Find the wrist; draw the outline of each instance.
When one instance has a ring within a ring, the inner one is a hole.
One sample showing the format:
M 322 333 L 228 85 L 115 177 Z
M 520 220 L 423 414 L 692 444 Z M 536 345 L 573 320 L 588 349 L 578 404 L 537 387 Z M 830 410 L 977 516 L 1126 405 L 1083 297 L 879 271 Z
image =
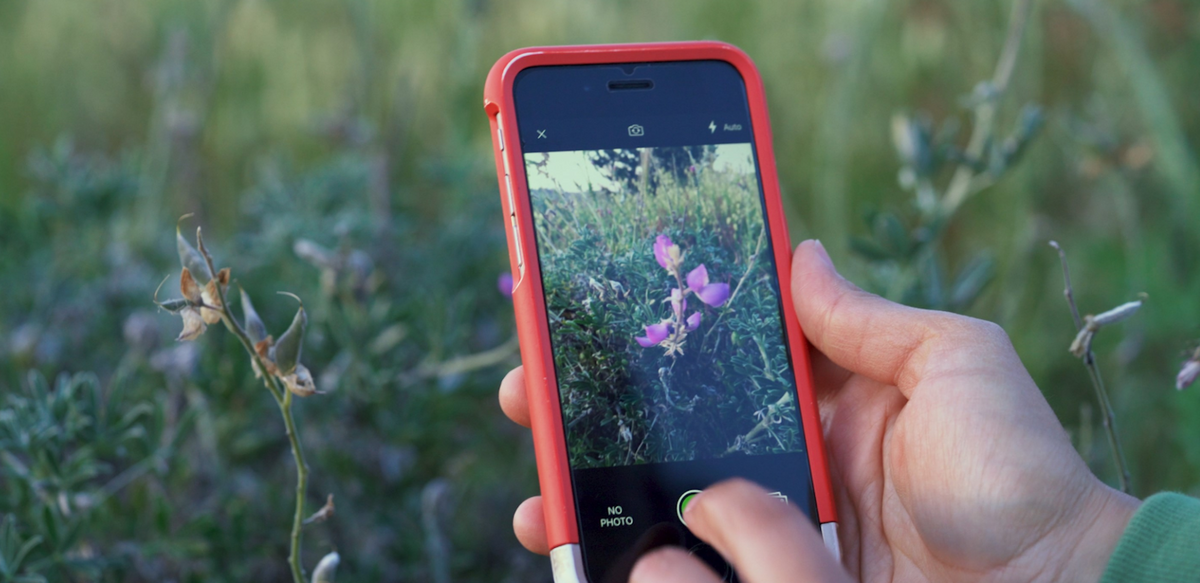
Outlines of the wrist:
M 1079 581 L 1098 582 L 1103 575 L 1108 562 L 1131 519 L 1142 502 L 1137 499 L 1098 482 L 1081 506 L 1081 510 L 1070 523 L 1060 539 L 1062 546 L 1059 551 L 1063 560 L 1054 579 L 1058 581 Z

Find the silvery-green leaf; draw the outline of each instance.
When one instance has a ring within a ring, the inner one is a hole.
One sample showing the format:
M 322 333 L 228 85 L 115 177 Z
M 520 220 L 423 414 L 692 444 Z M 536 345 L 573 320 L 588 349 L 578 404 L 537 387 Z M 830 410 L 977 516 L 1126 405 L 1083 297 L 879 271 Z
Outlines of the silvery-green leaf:
M 885 250 L 873 240 L 864 237 L 852 236 L 850 243 L 851 250 L 860 255 L 869 261 L 883 261 L 896 258 L 892 254 Z
M 281 375 L 291 374 L 295 369 L 300 357 L 302 344 L 307 324 L 307 315 L 302 305 L 298 310 L 289 328 L 280 336 L 275 345 L 274 350 L 275 363 Z
M 932 309 L 943 309 L 945 302 L 945 292 L 941 265 L 933 253 L 929 252 L 921 255 L 917 260 L 917 267 L 919 275 L 919 282 L 922 289 L 926 306 Z
M 192 272 L 195 276 L 206 282 L 212 278 L 212 274 L 203 258 L 200 254 L 182 235 L 177 224 L 176 237 L 177 248 L 182 267 L 186 268 Z
M 876 240 L 892 255 L 898 257 L 907 257 L 911 249 L 910 237 L 899 218 L 892 212 L 883 212 L 876 215 L 873 229 Z
M 995 273 L 995 262 L 990 256 L 983 254 L 972 259 L 959 273 L 951 289 L 950 304 L 957 309 L 967 308 L 978 296 L 983 289 L 992 279 Z
M 243 288 L 240 293 L 246 331 L 255 344 L 267 337 L 267 332 L 264 324 L 254 308 L 250 298 Z

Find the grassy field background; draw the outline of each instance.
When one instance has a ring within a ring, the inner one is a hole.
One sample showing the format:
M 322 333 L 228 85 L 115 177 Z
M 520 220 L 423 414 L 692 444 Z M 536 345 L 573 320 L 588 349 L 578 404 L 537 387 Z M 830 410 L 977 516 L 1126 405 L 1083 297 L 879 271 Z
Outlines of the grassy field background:
M 1020 123 L 1025 105 L 1040 105 L 1042 127 L 994 185 L 968 199 L 917 261 L 903 258 L 925 230 L 914 195 L 897 180 L 905 163 L 891 138 L 897 112 L 961 149 L 972 126 L 967 97 L 993 71 L 1005 41 L 1009 3 L 940 0 L 761 1 L 305 0 L 8 1 L 0 3 L 0 388 L 0 513 L 21 541 L 38 538 L 22 569 L 54 581 L 284 581 L 293 470 L 282 423 L 230 334 L 213 329 L 194 344 L 176 345 L 178 321 L 149 303 L 156 285 L 176 267 L 172 228 L 180 214 L 195 213 L 215 255 L 258 300 L 258 309 L 272 331 L 285 327 L 296 304 L 265 299 L 282 289 L 304 297 L 311 319 L 304 360 L 328 394 L 299 402 L 296 415 L 312 468 L 311 509 L 335 493 L 337 517 L 306 531 L 306 567 L 332 548 L 342 553 L 339 581 L 548 581 L 548 564 L 520 549 L 510 532 L 511 509 L 536 488 L 529 438 L 503 418 L 494 400 L 499 378 L 515 363 L 511 308 L 495 287 L 508 262 L 480 84 L 490 65 L 508 49 L 539 44 L 705 39 L 734 42 L 755 58 L 765 81 L 792 238 L 820 237 L 846 275 L 863 285 L 922 305 L 945 305 L 1001 324 L 1094 472 L 1112 484 L 1116 477 L 1085 368 L 1066 351 L 1074 335 L 1050 238 L 1067 250 L 1082 312 L 1095 313 L 1148 293 L 1147 305 L 1132 320 L 1101 332 L 1094 347 L 1113 399 L 1136 494 L 1172 489 L 1200 495 L 1200 400 L 1196 388 L 1176 393 L 1171 381 L 1200 332 L 1200 106 L 1200 6 L 1184 0 L 1047 0 L 1035 3 L 1010 84 L 996 113 L 1001 138 Z M 944 186 L 952 170 L 944 165 L 921 177 Z M 300 239 L 320 245 L 328 254 L 293 252 Z

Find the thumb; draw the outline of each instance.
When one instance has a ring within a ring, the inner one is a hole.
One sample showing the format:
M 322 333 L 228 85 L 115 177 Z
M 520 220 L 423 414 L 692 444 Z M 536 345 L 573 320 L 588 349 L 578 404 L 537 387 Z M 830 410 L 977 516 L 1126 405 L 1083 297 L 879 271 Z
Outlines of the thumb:
M 987 322 L 949 313 L 906 307 L 862 290 L 839 275 L 820 241 L 810 240 L 800 244 L 793 255 L 791 282 L 792 298 L 800 325 L 810 342 L 836 364 L 850 371 L 899 388 L 907 398 L 921 377 L 929 357 L 940 349 L 970 346 L 1008 346 L 1007 338 L 999 327 Z
M 690 530 L 711 545 L 732 564 L 742 580 L 755 583 L 781 583 L 786 581 L 849 582 L 851 578 L 825 547 L 823 540 L 808 518 L 796 507 L 772 497 L 759 486 L 742 479 L 731 479 L 706 489 L 689 503 L 685 512 L 685 519 Z

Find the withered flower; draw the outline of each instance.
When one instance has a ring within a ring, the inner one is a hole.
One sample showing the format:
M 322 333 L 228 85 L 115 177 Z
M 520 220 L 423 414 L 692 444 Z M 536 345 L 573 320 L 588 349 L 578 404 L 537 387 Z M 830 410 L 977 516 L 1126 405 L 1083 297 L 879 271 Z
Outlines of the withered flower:
M 230 277 L 230 272 L 229 268 L 222 268 L 216 277 L 208 281 L 201 293 L 201 298 L 204 306 L 200 310 L 205 323 L 211 325 L 220 322 L 223 309 L 223 304 L 221 298 L 221 293 L 218 293 L 217 286 L 221 286 L 221 292 L 223 292 L 227 289 Z
M 1131 301 L 1098 315 L 1085 315 L 1084 324 L 1073 341 L 1069 348 L 1069 352 L 1078 358 L 1082 358 L 1090 349 L 1095 334 L 1104 326 L 1116 323 L 1128 318 L 1138 311 L 1143 304 L 1142 300 Z
M 192 306 L 188 306 L 179 311 L 183 321 L 183 328 L 176 341 L 190 341 L 194 340 L 203 334 L 207 328 L 206 322 L 198 309 Z
M 316 387 L 310 372 L 303 364 L 297 364 L 291 374 L 283 375 L 280 376 L 286 387 L 291 393 L 301 397 L 307 397 L 317 393 Z
M 190 270 L 185 267 L 181 273 L 180 282 L 180 289 L 183 297 L 161 302 L 157 300 L 158 289 L 155 293 L 154 301 L 158 306 L 181 317 L 183 321 L 183 328 L 176 341 L 193 341 L 206 331 L 207 325 L 201 313 L 200 308 L 203 304 L 202 293 L 198 284 L 192 276 Z

